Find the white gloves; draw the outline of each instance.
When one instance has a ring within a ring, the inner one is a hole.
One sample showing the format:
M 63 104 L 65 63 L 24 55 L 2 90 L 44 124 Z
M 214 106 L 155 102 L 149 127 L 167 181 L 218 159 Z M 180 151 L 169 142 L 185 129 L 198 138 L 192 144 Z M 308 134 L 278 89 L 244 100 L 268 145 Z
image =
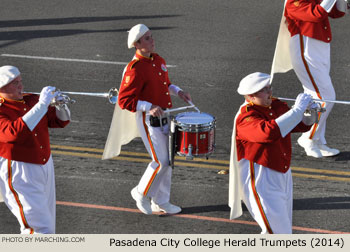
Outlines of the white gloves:
M 329 13 L 333 7 L 334 5 L 337 1 L 338 0 L 323 0 L 320 5 L 322 7 L 326 10 L 327 13 Z
M 59 93 L 60 92 L 56 91 L 55 92 L 56 88 L 51 86 L 48 86 L 43 88 L 40 94 L 39 101 L 40 102 L 44 103 L 47 106 L 49 106 L 52 99 L 58 95 Z
M 71 116 L 70 111 L 67 105 L 65 104 L 64 104 L 60 106 L 55 106 L 56 110 L 56 116 L 62 121 L 66 121 L 71 120 Z
M 291 108 L 298 111 L 302 111 L 302 113 L 307 109 L 310 104 L 312 100 L 312 98 L 310 94 L 302 93 L 297 96 L 294 106 Z
M 280 129 L 280 130 L 282 137 L 284 137 L 300 123 L 303 118 L 303 115 L 308 106 L 312 100 L 312 99 L 311 95 L 303 93 L 302 93 L 297 96 L 294 106 L 288 111 L 284 114 L 279 117 L 275 120 Z
M 318 123 L 318 113 L 321 112 L 325 112 L 325 111 L 324 107 L 323 109 L 320 103 L 316 102 L 311 102 L 308 107 L 306 111 L 303 116 L 302 122 L 307 125 L 311 125 L 315 123 Z
M 48 106 L 49 106 L 52 99 L 56 96 L 58 92 L 54 92 L 55 88 L 56 87 L 52 87 L 48 86 L 43 88 L 40 94 L 39 101 L 36 105 L 23 116 L 22 119 L 26 124 L 31 131 L 33 131 L 33 130 L 47 112 L 48 110 Z

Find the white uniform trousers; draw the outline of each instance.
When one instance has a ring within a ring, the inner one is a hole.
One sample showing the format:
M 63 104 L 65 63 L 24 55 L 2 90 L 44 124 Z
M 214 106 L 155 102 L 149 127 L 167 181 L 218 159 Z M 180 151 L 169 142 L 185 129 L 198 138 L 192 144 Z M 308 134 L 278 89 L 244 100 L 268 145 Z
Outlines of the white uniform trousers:
M 330 75 L 330 44 L 325 42 L 301 35 L 295 35 L 290 40 L 290 49 L 293 68 L 304 89 L 304 92 L 312 95 L 312 97 L 316 99 L 335 100 L 336 97 L 335 92 Z M 303 133 L 303 137 L 311 139 L 319 142 L 322 144 L 326 144 L 325 134 L 326 126 L 326 120 L 333 107 L 334 103 L 323 103 L 322 105 L 327 111 L 319 114 L 319 124 L 314 124 L 310 131 Z
M 136 120 L 141 137 L 148 152 L 152 159 L 152 161 L 148 164 L 147 168 L 139 182 L 138 187 L 138 191 L 144 195 L 151 198 L 153 202 L 159 205 L 169 202 L 170 196 L 172 169 L 169 165 L 169 155 L 168 151 L 169 141 L 168 135 L 169 131 L 168 123 L 162 127 L 151 127 L 149 121 L 149 116 L 144 112 L 137 111 L 136 114 Z
M 54 172 L 54 167 L 51 155 L 47 163 L 43 165 L 8 160 L 0 156 L 0 185 L 5 203 L 18 220 L 22 234 L 44 233 L 55 233 L 56 209 L 55 181 Z
M 248 160 L 244 159 L 239 161 L 240 176 L 243 195 L 243 201 L 252 216 L 262 229 L 261 234 L 292 234 L 292 219 L 293 197 L 293 186 L 292 177 L 290 169 L 285 173 L 278 172 Z

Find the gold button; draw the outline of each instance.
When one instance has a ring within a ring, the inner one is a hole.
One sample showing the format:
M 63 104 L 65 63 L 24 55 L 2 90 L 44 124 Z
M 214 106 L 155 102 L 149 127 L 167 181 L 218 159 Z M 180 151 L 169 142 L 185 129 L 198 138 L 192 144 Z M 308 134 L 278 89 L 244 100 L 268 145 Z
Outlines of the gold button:
M 271 116 L 274 114 L 272 113 L 268 114 Z
M 171 105 L 171 102 L 169 102 L 168 105 Z
M 43 161 L 45 162 L 46 160 L 44 157 Z
M 159 72 L 160 77 L 161 76 L 161 72 Z
M 162 84 L 166 85 L 168 83 L 165 82 Z
M 28 109 L 24 108 L 24 112 L 25 111 Z
M 327 40 L 329 41 L 330 39 L 328 36 Z
M 41 149 L 43 149 L 43 146 L 40 146 Z
M 36 136 L 37 136 L 37 133 L 33 134 Z
M 167 93 L 166 91 L 166 95 L 169 95 L 168 91 Z
M 327 26 L 325 26 L 324 29 L 327 29 Z
M 155 64 L 153 64 L 153 67 L 155 67 Z

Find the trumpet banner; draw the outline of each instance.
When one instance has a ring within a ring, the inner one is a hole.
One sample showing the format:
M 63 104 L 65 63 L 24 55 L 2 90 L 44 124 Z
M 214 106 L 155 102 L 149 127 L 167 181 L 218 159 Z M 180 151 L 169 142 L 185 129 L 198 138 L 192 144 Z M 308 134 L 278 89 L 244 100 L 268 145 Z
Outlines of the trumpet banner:
M 285 7 L 287 0 L 285 0 L 279 29 L 274 56 L 271 69 L 271 76 L 270 83 L 272 82 L 274 73 L 283 73 L 288 71 L 292 69 L 293 68 L 292 64 L 291 59 L 289 48 L 290 34 L 288 30 L 287 23 L 286 19 L 284 15 L 285 11 Z
M 131 112 L 127 110 L 122 110 L 117 103 L 114 110 L 112 121 L 102 157 L 103 160 L 112 158 L 119 155 L 121 150 L 121 146 L 127 144 L 136 137 L 140 137 L 139 130 L 138 132 L 136 121 L 136 113 Z
M 243 198 L 243 193 L 241 189 L 241 184 L 240 177 L 239 166 L 237 158 L 236 135 L 236 120 L 241 110 L 242 106 L 247 105 L 245 101 L 240 107 L 234 119 L 232 134 L 231 145 L 230 159 L 229 172 L 229 186 L 228 205 L 231 209 L 230 214 L 230 219 L 234 219 L 239 217 L 243 214 L 242 209 L 241 202 Z

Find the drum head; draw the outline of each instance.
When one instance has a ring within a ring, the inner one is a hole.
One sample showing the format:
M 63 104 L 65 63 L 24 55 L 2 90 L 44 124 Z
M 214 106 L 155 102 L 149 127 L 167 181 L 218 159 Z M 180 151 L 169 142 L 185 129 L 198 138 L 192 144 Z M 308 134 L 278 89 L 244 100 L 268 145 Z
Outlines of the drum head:
M 206 113 L 190 112 L 179 113 L 175 118 L 176 122 L 180 123 L 178 124 L 191 125 L 206 125 L 210 124 L 214 121 L 214 117 L 209 114 Z

